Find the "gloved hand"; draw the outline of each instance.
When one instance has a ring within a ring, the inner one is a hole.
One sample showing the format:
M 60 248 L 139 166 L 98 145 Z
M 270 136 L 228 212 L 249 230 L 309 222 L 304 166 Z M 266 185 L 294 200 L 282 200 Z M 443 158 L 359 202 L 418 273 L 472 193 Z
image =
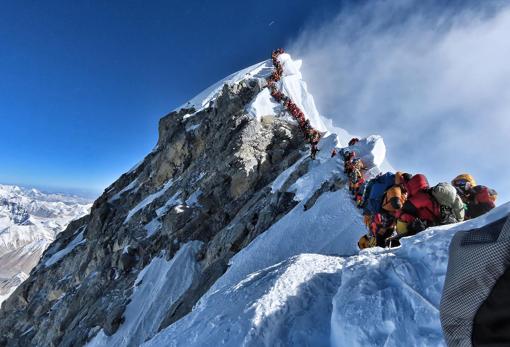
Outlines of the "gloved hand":
M 413 220 L 409 226 L 408 224 L 408 230 L 411 234 L 415 234 L 420 232 L 428 228 L 427 222 L 418 218 L 417 218 Z

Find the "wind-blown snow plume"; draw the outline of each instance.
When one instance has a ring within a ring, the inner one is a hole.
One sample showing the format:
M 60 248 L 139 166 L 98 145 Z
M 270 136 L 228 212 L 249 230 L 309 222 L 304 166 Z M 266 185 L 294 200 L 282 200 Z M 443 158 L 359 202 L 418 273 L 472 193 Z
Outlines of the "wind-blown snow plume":
M 510 74 L 507 58 L 510 52 L 508 33 L 510 29 L 510 8 L 500 2 L 466 2 L 456 5 L 446 5 L 442 2 L 397 1 L 391 0 L 374 2 L 345 8 L 333 19 L 319 25 L 311 25 L 300 34 L 296 41 L 289 45 L 290 51 L 304 60 L 302 72 L 315 96 L 316 101 L 322 113 L 334 119 L 335 123 L 359 134 L 380 133 L 386 140 L 390 155 L 389 159 L 397 168 L 427 174 L 432 181 L 449 180 L 462 171 L 472 172 L 481 184 L 492 185 L 500 194 L 500 203 L 510 199 L 510 184 L 504 177 L 503 173 L 510 171 L 510 162 L 500 160 L 500 154 L 506 151 L 510 126 L 510 90 L 507 86 Z M 490 164 L 480 166 L 480 160 Z

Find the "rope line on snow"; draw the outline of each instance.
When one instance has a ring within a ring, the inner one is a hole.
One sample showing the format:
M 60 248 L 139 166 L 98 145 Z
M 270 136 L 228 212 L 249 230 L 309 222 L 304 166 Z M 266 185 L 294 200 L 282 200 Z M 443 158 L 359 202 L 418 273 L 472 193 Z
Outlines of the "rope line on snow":
M 287 96 L 277 88 L 277 82 L 281 79 L 283 72 L 283 67 L 279 60 L 279 56 L 285 52 L 281 47 L 272 52 L 272 61 L 274 66 L 274 70 L 267 80 L 267 86 L 270 90 L 271 95 L 278 103 L 282 104 L 287 112 L 297 121 L 306 141 L 311 145 L 311 158 L 314 160 L 318 151 L 318 144 L 321 138 L 320 132 L 312 127 L 309 120 L 305 116 L 304 112 Z

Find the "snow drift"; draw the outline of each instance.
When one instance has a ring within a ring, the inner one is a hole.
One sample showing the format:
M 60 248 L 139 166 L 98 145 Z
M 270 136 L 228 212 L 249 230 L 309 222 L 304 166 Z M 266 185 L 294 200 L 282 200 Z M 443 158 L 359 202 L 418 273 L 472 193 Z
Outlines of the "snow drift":
M 446 269 L 449 242 L 457 230 L 467 230 L 488 224 L 510 213 L 510 202 L 482 217 L 456 225 L 431 228 L 415 236 L 403 239 L 401 248 L 383 250 L 379 248 L 361 251 L 360 255 L 348 257 L 328 256 L 320 254 L 300 254 L 248 274 L 218 290 L 211 290 L 209 294 L 191 314 L 163 331 L 143 346 L 202 346 L 206 345 L 225 346 L 293 345 L 324 346 L 435 346 L 444 345 L 438 311 Z M 286 243 L 292 245 L 301 243 L 303 233 L 287 238 Z M 272 242 L 261 238 L 252 243 L 273 250 Z M 251 259 L 240 253 L 237 258 Z

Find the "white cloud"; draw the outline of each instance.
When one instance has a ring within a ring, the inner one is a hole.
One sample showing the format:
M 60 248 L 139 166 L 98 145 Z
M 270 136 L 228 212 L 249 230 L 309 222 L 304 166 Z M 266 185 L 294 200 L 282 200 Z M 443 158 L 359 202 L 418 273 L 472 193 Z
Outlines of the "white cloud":
M 321 112 L 334 120 L 335 124 L 361 135 L 379 133 L 383 135 L 388 146 L 390 160 L 397 169 L 428 174 L 431 183 L 448 180 L 462 172 L 470 172 L 483 184 L 493 187 L 500 193 L 499 203 L 510 200 L 510 181 L 506 179 L 510 169 L 510 65 L 508 61 L 510 54 L 510 9 L 495 2 L 479 4 L 475 2 L 455 8 L 438 7 L 443 1 L 431 6 L 421 4 L 417 1 L 393 0 L 371 2 L 345 9 L 335 18 L 325 23 L 310 25 L 289 47 L 292 53 L 305 59 L 302 70 Z

